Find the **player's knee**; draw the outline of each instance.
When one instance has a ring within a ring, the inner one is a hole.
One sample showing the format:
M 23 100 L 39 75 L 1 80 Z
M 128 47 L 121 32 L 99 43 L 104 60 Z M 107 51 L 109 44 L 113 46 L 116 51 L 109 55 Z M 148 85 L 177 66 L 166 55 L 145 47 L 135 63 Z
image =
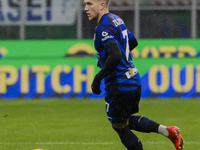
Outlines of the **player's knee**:
M 117 132 L 120 137 L 121 138 L 127 134 L 128 131 L 129 133 L 130 128 L 129 128 L 127 123 L 113 123 L 112 125 L 113 129 Z
M 136 135 L 131 132 L 129 126 L 127 126 L 123 128 L 117 128 L 113 127 L 113 128 L 118 134 L 121 140 L 121 141 L 128 150 L 143 150 L 143 147 L 141 142 Z
M 126 127 L 127 125 L 128 127 L 129 122 L 128 118 L 125 122 L 121 123 L 112 123 L 112 127 L 118 129 L 122 129 Z

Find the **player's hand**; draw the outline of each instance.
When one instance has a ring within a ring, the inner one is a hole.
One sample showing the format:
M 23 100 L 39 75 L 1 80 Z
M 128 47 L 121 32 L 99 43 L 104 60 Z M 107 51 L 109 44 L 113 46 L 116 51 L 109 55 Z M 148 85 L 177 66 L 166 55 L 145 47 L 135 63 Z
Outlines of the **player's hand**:
M 94 77 L 91 87 L 93 93 L 99 95 L 101 92 L 100 88 L 101 80 L 102 80 L 100 76 L 98 74 Z

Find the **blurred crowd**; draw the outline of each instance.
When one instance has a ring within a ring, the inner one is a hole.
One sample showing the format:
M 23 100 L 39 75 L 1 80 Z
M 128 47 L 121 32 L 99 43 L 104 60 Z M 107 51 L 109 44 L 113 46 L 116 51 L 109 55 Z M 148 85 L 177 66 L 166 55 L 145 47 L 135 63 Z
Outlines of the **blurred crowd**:
M 191 5 L 192 1 L 193 0 L 139 0 L 140 5 L 149 6 L 149 5 L 156 6 L 163 6 L 161 5 L 168 6 L 178 5 L 182 6 L 187 5 Z M 110 5 L 113 6 L 129 6 L 134 5 L 135 1 L 136 0 L 111 0 L 111 1 Z M 200 1 L 198 0 L 197 1 L 197 2 L 200 6 Z

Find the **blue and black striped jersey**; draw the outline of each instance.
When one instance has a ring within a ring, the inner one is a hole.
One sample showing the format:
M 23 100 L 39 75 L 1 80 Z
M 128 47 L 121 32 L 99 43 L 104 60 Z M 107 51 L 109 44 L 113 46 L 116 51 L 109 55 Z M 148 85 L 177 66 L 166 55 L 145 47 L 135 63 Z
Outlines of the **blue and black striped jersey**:
M 134 36 L 126 27 L 123 20 L 119 17 L 111 13 L 108 13 L 103 16 L 99 22 L 99 23 L 95 29 L 95 34 L 94 38 L 95 42 L 95 48 L 97 52 L 97 56 L 99 61 L 100 67 L 103 68 L 104 64 L 108 57 L 108 54 L 107 49 L 111 44 L 115 44 L 117 43 L 121 51 L 122 56 L 121 60 L 114 70 L 107 76 L 105 78 L 106 91 L 129 91 L 134 90 L 139 86 L 141 86 L 140 78 L 139 74 L 132 61 L 132 56 L 130 52 L 130 48 L 134 48 L 135 47 L 133 44 L 135 40 L 136 40 Z

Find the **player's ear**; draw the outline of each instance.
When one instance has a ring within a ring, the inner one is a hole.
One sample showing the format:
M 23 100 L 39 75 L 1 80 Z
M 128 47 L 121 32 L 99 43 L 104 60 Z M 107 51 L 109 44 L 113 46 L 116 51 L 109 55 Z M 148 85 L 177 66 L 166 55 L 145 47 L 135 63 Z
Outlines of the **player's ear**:
M 100 9 L 101 11 L 105 9 L 106 5 L 107 4 L 103 1 L 101 1 L 100 5 Z

